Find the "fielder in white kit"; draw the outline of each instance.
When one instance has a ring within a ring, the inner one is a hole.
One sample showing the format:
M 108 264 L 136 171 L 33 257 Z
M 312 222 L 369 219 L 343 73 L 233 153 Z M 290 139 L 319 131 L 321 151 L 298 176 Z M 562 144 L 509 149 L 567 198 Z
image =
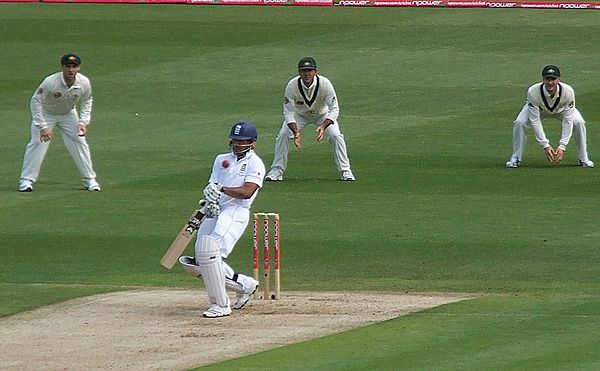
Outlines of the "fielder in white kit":
M 521 163 L 527 137 L 527 130 L 532 129 L 537 142 L 544 150 L 548 161 L 552 163 L 560 163 L 563 159 L 565 150 L 573 133 L 578 146 L 578 157 L 581 167 L 594 168 L 594 163 L 588 158 L 587 146 L 586 123 L 579 111 L 575 106 L 575 95 L 574 90 L 571 86 L 560 81 L 561 74 L 559 68 L 553 65 L 546 65 L 542 71 L 543 81 L 530 86 L 528 90 L 525 104 L 514 122 L 513 133 L 513 151 L 510 158 L 504 165 L 508 168 L 517 168 Z M 543 128 L 541 117 L 547 117 L 559 120 L 562 124 L 561 134 L 556 149 L 551 146 Z
M 291 79 L 286 86 L 284 96 L 283 109 L 284 121 L 275 141 L 274 158 L 270 170 L 264 179 L 270 181 L 283 181 L 283 174 L 287 167 L 289 147 L 289 140 L 293 139 L 297 149 L 301 149 L 301 132 L 306 125 L 313 124 L 317 126 L 317 143 L 327 138 L 333 148 L 335 164 L 343 181 L 354 181 L 355 179 L 350 166 L 344 137 L 340 130 L 337 120 L 339 115 L 339 107 L 336 93 L 330 80 L 323 76 L 317 74 L 317 64 L 313 57 L 303 57 L 298 64 L 298 76 Z
M 209 297 L 209 308 L 202 313 L 204 317 L 212 318 L 226 316 L 232 313 L 226 288 L 236 293 L 236 301 L 232 308 L 241 309 L 248 301 L 259 285 L 252 277 L 236 272 L 225 260 L 231 253 L 249 223 L 250 208 L 263 182 L 265 167 L 261 159 L 254 151 L 258 133 L 253 123 L 246 121 L 241 121 L 233 125 L 229 136 L 230 140 L 231 152 L 218 155 L 214 161 L 208 184 L 204 190 L 204 199 L 200 201 L 201 206 L 206 205 L 206 216 L 199 228 L 195 248 L 195 257 L 183 256 L 179 259 L 185 270 L 195 276 L 203 279 Z
M 100 191 L 100 185 L 96 180 L 96 174 L 93 170 L 90 151 L 86 138 L 87 128 L 90 122 L 93 102 L 91 84 L 87 77 L 79 73 L 81 61 L 80 57 L 71 52 L 62 56 L 60 61 L 62 70 L 45 78 L 32 96 L 30 106 L 32 116 L 31 131 L 31 139 L 25 150 L 19 188 L 20 192 L 31 192 L 40 172 L 41 166 L 49 147 L 51 141 L 54 137 L 53 128 L 58 128 L 68 151 L 73 159 L 82 178 L 84 188 L 91 191 Z M 75 108 L 80 102 L 79 115 Z

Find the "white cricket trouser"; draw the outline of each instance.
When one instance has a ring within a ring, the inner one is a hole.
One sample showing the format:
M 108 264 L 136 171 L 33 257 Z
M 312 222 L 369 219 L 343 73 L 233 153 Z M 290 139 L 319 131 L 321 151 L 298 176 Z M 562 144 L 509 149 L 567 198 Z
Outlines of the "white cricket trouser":
M 55 115 L 47 114 L 45 115 L 48 128 L 53 129 L 53 134 L 56 135 L 56 128 L 58 128 L 62 137 L 64 143 L 68 151 L 75 163 L 83 180 L 93 179 L 97 177 L 93 169 L 90 151 L 86 138 L 78 136 L 78 117 L 76 111 L 74 110 L 64 115 Z M 42 163 L 45 157 L 51 142 L 42 142 L 40 139 L 40 130 L 32 122 L 31 129 L 31 140 L 27 145 L 25 150 L 21 175 L 21 179 L 27 179 L 34 182 L 38 179 Z
M 334 154 L 334 160 L 338 171 L 341 172 L 351 170 L 344 137 L 336 120 L 333 124 L 329 125 L 325 131 L 325 137 L 332 146 Z M 293 133 L 284 121 L 280 130 L 275 140 L 274 158 L 270 169 L 278 169 L 282 174 L 286 170 L 288 161 L 289 143 L 293 137 Z M 326 119 L 326 114 L 318 117 L 308 119 L 301 116 L 296 116 L 296 121 L 298 130 L 302 131 L 304 127 L 310 124 L 319 125 Z
M 200 236 L 205 235 L 210 235 L 217 243 L 221 252 L 222 259 L 225 259 L 233 250 L 236 244 L 241 237 L 247 226 L 249 221 L 250 210 L 240 206 L 223 206 L 218 218 L 205 218 L 199 228 L 195 245 L 195 254 L 199 257 L 200 243 Z M 226 277 L 233 280 L 236 272 L 228 263 L 223 260 L 222 265 Z M 248 277 L 238 272 L 238 277 L 237 282 L 240 282 Z
M 513 133 L 513 151 L 511 156 L 516 158 L 522 160 L 527 138 L 527 133 L 531 128 L 531 123 L 528 118 L 528 109 L 526 104 L 520 112 L 514 122 Z M 585 121 L 579 111 L 574 107 L 573 131 L 573 135 L 578 147 L 578 158 L 582 161 L 588 161 L 586 126 Z M 550 117 L 562 121 L 562 114 L 557 114 L 549 116 Z

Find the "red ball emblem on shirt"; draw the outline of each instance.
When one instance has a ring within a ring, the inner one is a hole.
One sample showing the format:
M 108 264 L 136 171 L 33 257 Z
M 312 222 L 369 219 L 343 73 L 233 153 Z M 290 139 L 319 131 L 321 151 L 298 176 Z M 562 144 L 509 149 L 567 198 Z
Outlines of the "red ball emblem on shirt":
M 228 168 L 230 164 L 228 160 L 223 160 L 222 165 L 223 168 Z

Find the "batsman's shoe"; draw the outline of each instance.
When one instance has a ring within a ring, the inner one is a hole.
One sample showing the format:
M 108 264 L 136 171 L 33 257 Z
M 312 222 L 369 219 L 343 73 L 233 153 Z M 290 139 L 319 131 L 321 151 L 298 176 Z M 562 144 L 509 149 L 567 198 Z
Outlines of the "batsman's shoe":
M 505 164 L 506 168 L 516 168 L 520 165 L 520 161 L 515 157 L 511 157 Z
M 100 192 L 101 190 L 100 184 L 95 180 L 97 179 L 87 179 L 89 180 L 85 180 L 83 185 L 85 189 L 86 189 L 89 191 L 96 192 Z
M 203 316 L 207 318 L 215 318 L 227 316 L 231 314 L 231 309 L 229 306 L 225 307 L 222 307 L 216 304 L 211 304 L 209 308 L 205 311 L 203 312 Z
M 580 165 L 585 168 L 594 168 L 594 162 L 590 160 L 584 161 L 580 160 Z
M 32 185 L 32 181 L 31 181 L 27 179 L 21 179 L 19 185 L 19 191 L 22 192 L 31 192 L 33 189 Z
M 282 173 L 279 169 L 275 168 L 269 171 L 265 177 L 265 180 L 268 181 L 281 181 L 283 180 Z
M 341 173 L 341 180 L 346 181 L 355 181 L 355 178 L 353 174 L 350 170 L 346 170 Z
M 240 309 L 244 307 L 250 299 L 251 297 L 256 291 L 260 283 L 252 278 L 248 277 L 247 282 L 244 282 L 243 286 L 244 290 L 244 293 L 238 294 L 236 296 L 236 301 L 233 306 L 233 309 Z

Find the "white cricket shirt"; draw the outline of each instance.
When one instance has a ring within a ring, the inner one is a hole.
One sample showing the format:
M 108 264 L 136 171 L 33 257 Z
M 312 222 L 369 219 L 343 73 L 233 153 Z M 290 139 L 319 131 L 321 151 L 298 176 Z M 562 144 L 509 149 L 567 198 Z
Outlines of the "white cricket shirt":
M 220 184 L 226 187 L 240 187 L 246 182 L 250 182 L 262 187 L 263 181 L 265 174 L 265 165 L 258 155 L 252 149 L 242 159 L 238 160 L 236 155 L 231 152 L 219 155 L 215 158 L 209 182 Z M 224 194 L 219 202 L 221 206 L 239 205 L 245 208 L 249 209 L 258 192 L 258 190 L 248 199 L 236 199 Z
M 330 119 L 335 123 L 339 115 L 339 107 L 336 94 L 332 84 L 329 79 L 320 75 L 316 75 L 311 86 L 306 87 L 299 76 L 292 78 L 286 86 L 284 96 L 283 109 L 283 113 L 286 123 L 296 122 L 295 115 L 299 115 L 310 121 L 315 118 L 326 114 L 326 118 Z
M 575 95 L 574 90 L 570 85 L 560 82 L 558 83 L 556 95 L 552 98 L 544 86 L 543 82 L 539 82 L 528 88 L 526 106 L 527 104 L 529 118 L 538 143 L 544 147 L 547 146 L 548 141 L 542 129 L 541 117 L 551 117 L 562 121 L 561 136 L 559 140 L 559 148 L 565 149 L 571 138 L 573 127 L 573 118 L 575 110 Z
M 91 119 L 92 103 L 93 102 L 91 85 L 89 79 L 80 73 L 76 75 L 74 84 L 68 88 L 60 71 L 45 78 L 36 90 L 33 95 L 30 102 L 30 107 L 32 115 L 32 119 L 35 126 L 42 128 L 46 126 L 45 114 L 58 115 L 64 115 L 74 110 L 78 102 L 81 102 L 79 114 L 79 122 L 88 125 Z

